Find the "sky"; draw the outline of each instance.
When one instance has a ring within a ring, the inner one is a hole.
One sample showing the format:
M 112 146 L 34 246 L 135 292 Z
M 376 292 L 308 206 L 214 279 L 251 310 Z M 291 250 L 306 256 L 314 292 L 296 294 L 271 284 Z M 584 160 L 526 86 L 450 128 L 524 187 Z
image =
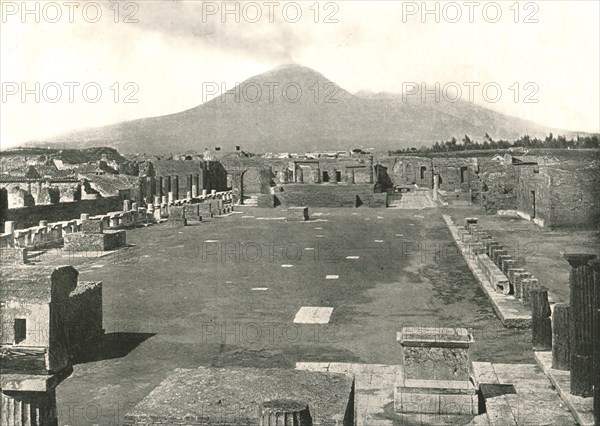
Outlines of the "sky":
M 454 2 L 420 1 L 259 1 L 255 2 L 149 1 L 26 1 L 0 1 L 0 79 L 3 87 L 0 108 L 0 148 L 4 149 L 34 139 L 49 137 L 74 129 L 94 127 L 144 117 L 171 114 L 197 106 L 208 98 L 204 90 L 210 82 L 229 89 L 242 81 L 283 64 L 294 63 L 313 68 L 351 93 L 363 91 L 400 93 L 412 84 L 461 88 L 461 99 L 551 127 L 600 133 L 600 1 L 458 1 Z

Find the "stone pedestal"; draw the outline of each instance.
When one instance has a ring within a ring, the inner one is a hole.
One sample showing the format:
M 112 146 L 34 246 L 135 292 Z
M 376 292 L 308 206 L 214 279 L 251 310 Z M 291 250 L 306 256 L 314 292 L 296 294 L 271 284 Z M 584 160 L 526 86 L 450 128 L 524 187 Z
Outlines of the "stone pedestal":
M 187 224 L 186 216 L 185 214 L 184 207 L 180 206 L 170 206 L 168 214 L 168 224 L 172 225 L 181 226 L 186 226 Z
M 407 413 L 440 414 L 448 415 L 459 414 L 477 415 L 478 411 L 478 398 L 474 387 L 470 380 L 471 372 L 471 363 L 469 357 L 469 348 L 472 343 L 472 337 L 465 328 L 404 327 L 397 337 L 402 347 L 402 375 L 395 390 L 394 407 L 396 412 Z
M 187 204 L 183 206 L 183 207 L 185 218 L 187 222 L 201 222 L 202 218 L 200 214 L 200 205 L 198 204 Z
M 80 220 L 89 220 L 90 215 L 85 213 L 82 213 L 80 216 Z
M 123 203 L 123 211 L 125 211 L 126 212 L 131 210 L 131 204 L 130 200 L 124 200 Z
M 7 234 L 13 234 L 15 229 L 13 221 L 5 221 L 4 224 L 4 233 Z

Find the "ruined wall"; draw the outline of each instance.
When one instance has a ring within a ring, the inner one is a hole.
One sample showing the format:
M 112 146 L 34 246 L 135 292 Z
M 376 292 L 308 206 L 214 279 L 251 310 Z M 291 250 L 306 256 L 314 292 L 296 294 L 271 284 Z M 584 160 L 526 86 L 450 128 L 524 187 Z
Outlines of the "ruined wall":
M 540 173 L 548 173 L 551 178 L 551 216 L 550 227 L 594 227 L 600 225 L 600 170 L 596 168 L 582 168 L 575 170 L 554 169 L 550 167 L 540 167 Z
M 439 189 L 447 191 L 469 191 L 473 185 L 473 181 L 477 180 L 476 172 L 478 171 L 478 163 L 476 158 L 433 158 L 433 162 L 434 172 L 439 174 L 440 180 Z
M 85 200 L 55 204 L 45 205 L 40 205 L 29 207 L 10 209 L 6 211 L 6 217 L 2 220 L 15 221 L 15 229 L 27 228 L 39 224 L 39 220 L 46 220 L 49 222 L 53 222 L 69 220 L 79 218 L 82 213 L 88 213 L 91 215 L 99 215 L 114 211 L 119 211 L 123 209 L 122 200 L 118 197 L 112 197 L 108 198 L 101 198 L 93 200 Z
M 291 206 L 326 207 L 385 207 L 387 197 L 387 193 L 379 194 L 374 194 L 374 184 L 335 185 L 337 184 L 291 184 L 280 187 L 283 191 L 275 193 L 275 204 L 286 207 Z
M 532 219 L 538 220 L 542 226 L 550 225 L 551 217 L 551 180 L 550 175 L 544 172 L 539 174 L 535 172 L 539 168 L 532 166 L 520 166 L 516 169 L 518 174 L 517 190 L 516 197 L 517 210 L 527 215 Z M 535 191 L 535 213 L 533 208 L 534 197 L 531 191 Z
M 394 185 L 411 185 L 415 184 L 424 188 L 433 188 L 433 162 L 431 158 L 411 156 L 392 156 L 390 157 L 381 157 L 377 159 L 378 163 L 383 165 L 388 168 L 387 173 Z
M 557 227 L 594 227 L 600 225 L 600 173 L 594 165 L 587 167 L 581 164 L 581 167 L 565 168 L 558 166 L 539 166 L 539 173 L 535 173 L 535 167 L 520 167 L 519 180 L 517 194 L 517 209 L 533 219 L 533 195 L 531 191 L 535 191 L 535 218 L 542 226 Z
M 518 180 L 517 167 L 512 165 L 505 165 L 502 163 L 488 161 L 480 163 L 478 176 L 479 180 L 475 179 L 472 182 L 472 186 L 474 202 L 482 204 L 488 214 L 494 214 L 501 210 L 517 210 L 517 186 Z

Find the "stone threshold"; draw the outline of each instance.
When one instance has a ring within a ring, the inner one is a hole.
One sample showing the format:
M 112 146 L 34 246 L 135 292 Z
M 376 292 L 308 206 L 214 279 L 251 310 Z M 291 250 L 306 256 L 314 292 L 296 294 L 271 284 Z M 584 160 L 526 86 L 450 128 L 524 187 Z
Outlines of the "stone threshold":
M 450 231 L 453 239 L 458 247 L 469 268 L 491 303 L 494 310 L 506 328 L 531 328 L 531 312 L 517 299 L 510 295 L 506 295 L 496 292 L 493 286 L 482 271 L 477 264 L 476 257 L 470 254 L 466 246 L 461 240 L 458 234 L 457 228 L 449 215 L 443 215 L 444 220 Z
M 539 352 L 534 352 L 534 356 L 540 368 L 546 375 L 558 392 L 561 398 L 565 403 L 580 426 L 592 426 L 596 423 L 594 421 L 593 404 L 593 397 L 585 398 L 577 396 L 571 394 L 570 389 L 570 371 L 557 370 L 552 368 L 552 351 L 541 351 Z

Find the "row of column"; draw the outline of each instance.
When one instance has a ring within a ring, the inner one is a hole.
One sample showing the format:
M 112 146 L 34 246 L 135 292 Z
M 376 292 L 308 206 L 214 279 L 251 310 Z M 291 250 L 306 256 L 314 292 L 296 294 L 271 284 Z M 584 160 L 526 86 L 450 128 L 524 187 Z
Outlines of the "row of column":
M 147 191 L 147 199 L 151 200 L 156 197 L 159 197 L 166 200 L 165 203 L 171 203 L 175 200 L 182 198 L 195 198 L 200 195 L 201 187 L 201 180 L 199 174 L 186 175 L 186 194 L 180 194 L 179 175 L 165 176 L 158 177 L 154 188 L 150 187 Z
M 334 174 L 330 175 L 325 175 L 321 176 L 321 170 L 312 168 L 310 170 L 310 176 L 305 176 L 305 169 L 300 167 L 296 169 L 295 173 L 292 173 L 291 180 L 296 183 L 303 183 L 307 182 L 314 183 L 318 183 L 325 182 L 334 184 L 342 182 L 341 171 L 334 171 Z M 345 182 L 353 184 L 355 183 L 355 174 L 353 169 L 346 169 Z M 278 173 L 280 183 L 288 183 L 290 180 L 289 171 L 283 171 Z
M 536 290 L 532 295 L 532 332 L 533 342 L 538 350 L 552 350 L 552 369 L 570 371 L 571 394 L 582 397 L 594 397 L 594 412 L 597 424 L 600 424 L 600 262 L 595 254 L 564 254 L 565 258 L 571 267 L 569 279 L 570 289 L 570 304 L 556 304 L 552 312 L 549 305 L 547 291 L 543 289 Z

